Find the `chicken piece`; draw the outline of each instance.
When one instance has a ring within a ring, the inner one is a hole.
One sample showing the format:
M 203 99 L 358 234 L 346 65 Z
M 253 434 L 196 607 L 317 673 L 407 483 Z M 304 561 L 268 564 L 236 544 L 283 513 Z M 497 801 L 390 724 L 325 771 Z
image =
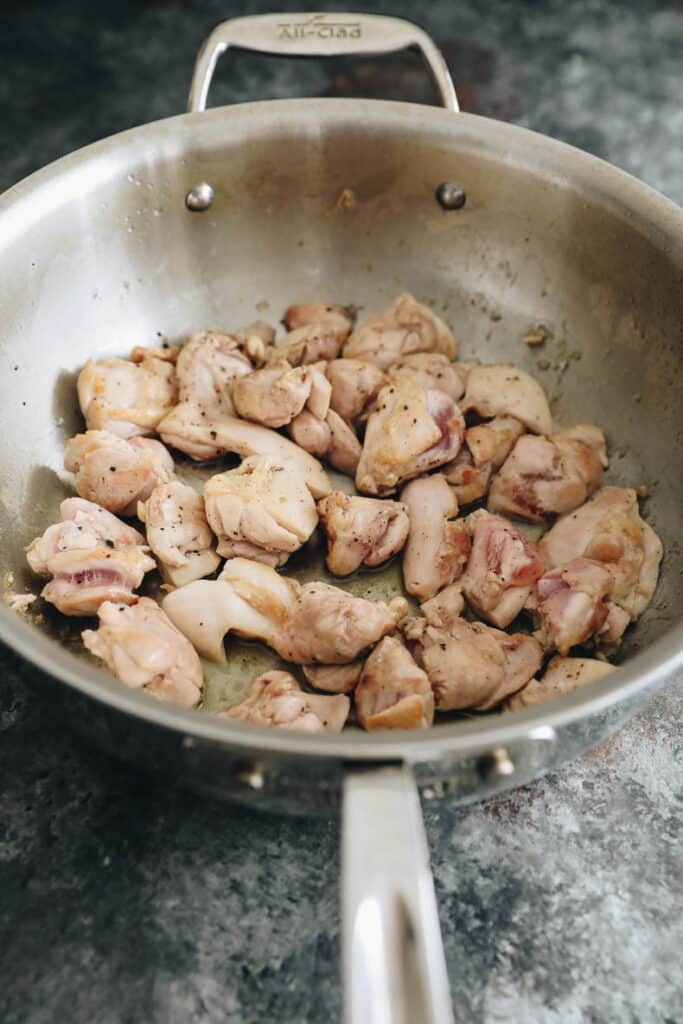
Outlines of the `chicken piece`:
M 426 352 L 440 352 L 453 360 L 456 347 L 455 339 L 446 324 L 427 307 L 418 303 L 411 294 L 402 293 L 387 310 L 368 319 L 355 330 L 344 347 L 344 357 L 358 359 L 373 363 L 381 369 L 385 370 L 400 359 L 410 354 Z
M 203 498 L 191 487 L 176 480 L 156 487 L 146 501 L 139 504 L 138 516 L 146 526 L 147 542 L 158 561 L 165 580 L 174 587 L 179 587 L 212 574 L 220 565 L 220 558 L 216 552 L 214 536 L 207 522 Z
M 461 398 L 465 391 L 465 387 L 462 379 L 455 366 L 448 356 L 440 352 L 419 352 L 404 356 L 390 366 L 387 372 L 391 382 L 395 382 L 403 378 L 408 378 L 420 387 L 426 390 L 433 389 L 441 391 L 447 394 L 455 401 Z
M 402 628 L 410 650 L 418 665 L 425 670 L 433 689 L 437 710 L 460 710 L 464 709 L 487 710 L 524 686 L 540 668 L 542 657 L 541 645 L 533 638 L 521 633 L 508 634 L 479 622 L 469 622 L 463 619 L 454 620 L 447 629 L 431 625 L 423 618 L 412 618 L 403 623 Z
M 39 575 L 50 575 L 54 578 L 43 588 L 42 596 L 66 615 L 93 615 L 106 599 L 129 603 L 136 600 L 133 590 L 140 586 L 145 573 L 155 568 L 155 561 L 149 557 L 143 536 L 139 532 L 124 524 L 106 510 L 80 497 L 63 500 L 60 506 L 62 521 L 49 527 L 41 537 L 35 539 L 27 549 L 27 559 L 32 570 Z
M 180 349 L 178 346 L 166 346 L 161 349 L 144 346 L 135 346 L 131 352 L 130 359 L 135 363 L 140 363 L 149 358 L 156 358 L 174 364 L 176 364 Z
M 257 560 L 273 567 L 283 565 L 290 555 L 307 541 L 317 527 L 318 519 L 315 503 L 297 466 L 266 456 L 252 456 L 243 460 L 239 467 L 211 477 L 205 484 L 204 492 L 208 522 L 219 539 L 218 554 L 228 558 L 239 555 Z
M 159 432 L 166 443 L 187 453 L 193 458 L 201 460 L 232 452 L 244 458 L 254 455 L 268 456 L 291 468 L 297 466 L 314 498 L 320 498 L 332 491 L 330 481 L 319 462 L 296 444 L 271 429 L 233 417 L 213 419 L 201 417 L 191 405 L 180 404 L 159 425 Z
M 461 506 L 476 502 L 487 493 L 492 476 L 505 462 L 515 442 L 524 432 L 524 426 L 513 417 L 496 417 L 488 422 L 465 429 L 463 444 L 454 461 L 442 469 L 447 481 L 452 487 Z
M 303 692 L 295 678 L 288 672 L 273 670 L 258 677 L 254 682 L 246 698 L 239 704 L 220 714 L 224 717 L 248 722 L 255 725 L 280 727 L 312 733 L 328 732 L 333 733 L 341 732 L 349 712 L 350 704 L 349 698 L 343 695 L 331 696 L 316 695 Z
M 326 373 L 331 385 L 330 407 L 349 425 L 364 421 L 380 390 L 388 381 L 387 375 L 374 364 L 353 359 L 342 358 L 333 360 L 328 363 Z
M 81 635 L 85 646 L 92 654 L 104 661 L 114 675 L 130 688 L 141 688 L 154 697 L 188 708 L 196 707 L 200 701 L 203 683 L 203 673 L 199 657 L 189 641 L 173 624 L 154 600 L 143 597 L 131 605 L 106 601 L 98 608 L 99 626 L 97 630 L 84 630 Z
M 541 679 L 532 679 L 525 687 L 505 701 L 504 708 L 509 712 L 553 700 L 586 685 L 596 682 L 615 670 L 615 666 L 603 661 L 587 658 L 575 658 L 555 656 L 549 663 Z
M 176 369 L 172 362 L 167 361 L 162 352 L 152 354 L 154 350 L 147 350 L 147 354 L 138 362 L 117 358 L 106 358 L 93 362 L 89 359 L 78 377 L 77 388 L 79 403 L 88 429 L 105 430 L 127 439 L 137 435 L 147 435 L 153 433 L 161 419 L 174 407 L 177 398 Z
M 401 483 L 453 460 L 461 446 L 464 429 L 464 421 L 458 407 L 448 395 L 436 390 L 423 390 L 404 377 L 398 384 L 385 386 L 378 395 L 378 407 L 369 417 L 361 456 L 356 475 L 356 483 L 358 490 L 374 495 L 385 495 L 392 491 Z
M 628 613 L 632 620 L 638 617 L 649 603 L 656 586 L 660 562 L 662 557 L 662 545 L 656 533 L 639 515 L 636 491 L 632 489 L 616 487 L 601 487 L 591 499 L 578 509 L 561 517 L 539 542 L 539 550 L 547 569 L 558 568 L 576 558 L 583 557 L 602 564 L 613 578 L 612 601 Z
M 245 342 L 236 335 L 213 330 L 192 334 L 185 343 L 179 355 L 177 363 L 178 402 L 188 402 L 212 416 L 233 415 L 234 409 L 231 393 L 232 382 L 252 372 L 254 367 L 243 349 Z
M 76 490 L 80 496 L 112 512 L 131 516 L 136 514 L 138 502 L 146 500 L 157 485 L 171 481 L 174 477 L 174 465 L 170 454 L 160 442 L 146 437 L 132 437 L 129 441 L 107 431 L 89 430 L 70 439 L 67 443 L 64 461 L 65 470 L 76 474 Z
M 536 583 L 525 606 L 531 613 L 537 627 L 535 635 L 546 651 L 555 650 L 565 656 L 573 646 L 584 643 L 602 628 L 608 614 L 608 601 L 612 588 L 612 578 L 607 570 L 598 563 L 584 558 L 576 558 L 563 566 L 545 573 Z
M 409 521 L 407 508 L 399 502 L 359 497 L 350 497 L 339 491 L 334 491 L 318 504 L 318 515 L 325 528 L 328 543 L 327 566 L 332 573 L 339 576 L 346 576 L 356 571 L 363 565 L 374 567 L 380 565 L 403 548 L 408 535 Z
M 273 428 L 285 426 L 305 408 L 313 392 L 314 405 L 320 412 L 319 418 L 324 419 L 329 405 L 330 384 L 325 375 L 325 363 L 292 367 L 285 360 L 272 362 L 269 366 L 234 381 L 232 392 L 233 401 L 238 414 L 243 417 Z
M 514 516 L 529 522 L 541 522 L 548 517 L 572 511 L 584 502 L 600 485 L 606 460 L 604 435 L 599 428 L 586 425 L 553 435 L 548 438 L 530 435 L 520 437 L 491 486 L 488 502 L 489 511 Z
M 489 419 L 499 416 L 509 416 L 518 420 L 532 432 L 547 435 L 552 432 L 552 418 L 546 396 L 540 384 L 526 372 L 509 364 L 486 364 L 473 367 L 467 376 L 466 391 L 461 407 L 465 414 L 472 412 L 482 419 Z
M 288 430 L 291 437 L 298 445 L 311 454 L 326 458 L 333 467 L 353 478 L 361 455 L 361 445 L 352 429 L 330 408 L 325 418 L 321 419 L 306 409 L 290 423 Z
M 407 603 L 404 598 L 395 598 L 388 604 L 361 599 L 339 588 L 320 582 L 312 582 L 303 585 L 294 607 L 281 634 L 271 644 L 284 660 L 304 665 L 320 664 L 325 665 L 345 664 L 357 660 L 361 654 L 393 630 L 407 612 Z
M 434 698 L 429 680 L 424 670 L 419 667 L 400 639 L 386 636 L 374 649 L 365 663 L 354 697 L 359 723 L 368 731 L 388 729 L 424 729 L 432 725 L 434 713 Z
M 412 481 L 402 489 L 401 499 L 408 511 L 410 526 L 408 538 L 403 557 L 403 573 L 405 589 L 423 602 L 459 578 L 467 562 L 470 550 L 470 536 L 463 523 L 452 521 L 458 511 L 457 499 L 441 474 L 435 474 Z
M 164 598 L 162 605 L 171 620 L 192 643 L 199 654 L 215 662 L 225 662 L 224 637 L 231 632 L 249 638 L 261 640 L 272 647 L 296 603 L 299 587 L 295 581 L 287 579 L 268 566 L 245 558 L 233 558 L 227 562 L 217 580 L 198 580 L 174 591 Z
M 612 602 L 607 601 L 607 615 L 602 625 L 593 638 L 596 647 L 605 652 L 611 652 L 615 650 L 621 641 L 624 632 L 631 622 L 631 617 L 625 610 Z
M 271 356 L 271 361 L 287 361 L 292 367 L 336 359 L 348 335 L 349 327 L 322 322 L 314 322 L 290 331 L 279 345 L 276 345 Z
M 431 625 L 448 629 L 453 622 L 461 617 L 465 604 L 460 583 L 454 583 L 441 590 L 434 596 L 421 604 L 420 609 L 426 620 Z
M 305 303 L 291 306 L 286 311 L 283 318 L 283 322 L 289 332 L 300 328 L 309 326 L 313 324 L 323 324 L 345 330 L 348 334 L 353 326 L 354 320 L 354 314 L 351 308 L 336 304 L 324 303 Z
M 253 367 L 257 368 L 267 362 L 275 342 L 276 330 L 269 324 L 260 319 L 251 323 L 246 327 L 237 332 L 235 336 L 242 349 L 249 359 Z
M 332 693 L 349 693 L 354 689 L 360 677 L 364 663 L 362 659 L 348 664 L 334 665 L 315 665 L 303 666 L 303 672 L 308 682 L 317 689 Z
M 496 626 L 504 629 L 521 612 L 531 592 L 533 584 L 543 575 L 544 567 L 536 546 L 530 541 L 510 522 L 479 509 L 470 515 L 466 522 L 472 536 L 472 549 L 466 571 L 462 578 L 462 588 L 467 601 L 480 616 Z

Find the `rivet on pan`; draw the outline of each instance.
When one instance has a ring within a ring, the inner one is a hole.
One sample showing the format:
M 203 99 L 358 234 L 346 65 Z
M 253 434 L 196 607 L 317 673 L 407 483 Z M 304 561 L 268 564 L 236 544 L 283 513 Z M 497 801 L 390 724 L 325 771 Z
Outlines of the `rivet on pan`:
M 462 188 L 451 182 L 444 182 L 439 185 L 436 190 L 436 196 L 437 200 L 443 209 L 450 210 L 459 210 L 465 206 L 467 198 L 466 192 Z
M 265 782 L 265 769 L 263 764 L 258 761 L 253 763 L 243 763 L 238 766 L 235 771 L 235 777 L 238 781 L 254 790 L 263 790 Z
M 487 779 L 492 781 L 500 777 L 510 776 L 514 773 L 515 767 L 509 753 L 505 748 L 499 747 L 490 752 L 480 763 L 480 772 Z
M 192 212 L 203 212 L 209 209 L 213 203 L 215 195 L 214 190 L 211 185 L 205 182 L 200 182 L 188 191 L 185 198 L 185 204 L 188 210 Z

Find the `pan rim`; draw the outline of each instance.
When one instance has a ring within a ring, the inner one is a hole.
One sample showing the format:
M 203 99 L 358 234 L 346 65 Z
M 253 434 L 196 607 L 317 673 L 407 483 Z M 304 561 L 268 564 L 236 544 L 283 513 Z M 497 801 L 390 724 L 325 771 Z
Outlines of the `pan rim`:
M 220 129 L 228 122 L 245 119 L 253 126 L 255 117 L 274 121 L 266 130 L 288 131 L 294 123 L 319 125 L 322 117 L 330 124 L 374 122 L 380 114 L 383 126 L 423 135 L 431 128 L 447 142 L 469 142 L 483 152 L 533 171 L 552 167 L 557 185 L 587 186 L 593 195 L 610 201 L 624 212 L 638 215 L 643 223 L 666 238 L 669 247 L 683 258 L 683 211 L 669 199 L 611 164 L 559 141 L 521 127 L 471 114 L 454 114 L 441 109 L 394 101 L 327 99 L 269 100 L 212 109 L 200 114 L 182 114 L 126 130 L 71 153 L 35 172 L 0 196 L 0 235 L 3 248 L 10 245 L 13 231 L 20 231 L 74 191 L 85 164 L 90 174 L 97 169 L 105 181 L 124 166 L 130 167 L 129 143 L 145 136 L 147 143 L 173 149 L 192 142 L 220 141 Z M 378 762 L 405 760 L 415 763 L 496 747 L 523 740 L 542 726 L 558 729 L 618 705 L 641 691 L 661 685 L 683 666 L 683 623 L 674 624 L 663 636 L 603 680 L 547 704 L 505 714 L 443 724 L 424 732 L 403 731 L 369 734 L 354 730 L 335 736 L 314 737 L 292 731 L 279 731 L 228 720 L 168 705 L 126 687 L 105 672 L 91 666 L 43 634 L 11 610 L 0 606 L 0 637 L 10 648 L 54 679 L 109 709 L 128 714 L 185 738 L 212 743 L 237 751 L 297 759 L 315 757 L 333 761 Z M 226 147 L 236 137 L 225 131 Z

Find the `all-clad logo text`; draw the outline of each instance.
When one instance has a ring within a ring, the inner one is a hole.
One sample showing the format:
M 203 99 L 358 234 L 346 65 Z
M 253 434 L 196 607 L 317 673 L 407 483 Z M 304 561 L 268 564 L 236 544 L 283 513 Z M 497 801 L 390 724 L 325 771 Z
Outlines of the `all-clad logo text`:
M 344 21 L 330 21 L 324 20 L 324 16 L 316 16 L 306 21 L 298 22 L 286 22 L 278 23 L 278 39 L 299 40 L 310 38 L 329 39 L 343 39 L 347 38 L 356 39 L 362 37 L 362 30 L 360 22 Z

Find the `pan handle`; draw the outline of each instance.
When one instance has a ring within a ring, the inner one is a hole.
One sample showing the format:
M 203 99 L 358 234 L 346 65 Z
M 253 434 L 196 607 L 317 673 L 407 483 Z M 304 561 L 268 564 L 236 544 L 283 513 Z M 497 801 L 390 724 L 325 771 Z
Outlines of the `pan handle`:
M 407 765 L 350 771 L 344 782 L 342 864 L 343 886 L 343 952 L 346 1024 L 454 1024 L 432 875 L 419 798 L 414 776 Z
M 332 56 L 388 53 L 412 47 L 420 50 L 431 71 L 444 106 L 455 113 L 459 110 L 455 89 L 446 63 L 440 51 L 426 32 L 411 22 L 401 18 L 353 13 L 309 13 L 291 14 L 283 13 L 234 18 L 220 23 L 203 43 L 195 62 L 188 104 L 189 112 L 205 111 L 208 92 L 218 58 L 228 49 L 232 48 L 286 56 Z

